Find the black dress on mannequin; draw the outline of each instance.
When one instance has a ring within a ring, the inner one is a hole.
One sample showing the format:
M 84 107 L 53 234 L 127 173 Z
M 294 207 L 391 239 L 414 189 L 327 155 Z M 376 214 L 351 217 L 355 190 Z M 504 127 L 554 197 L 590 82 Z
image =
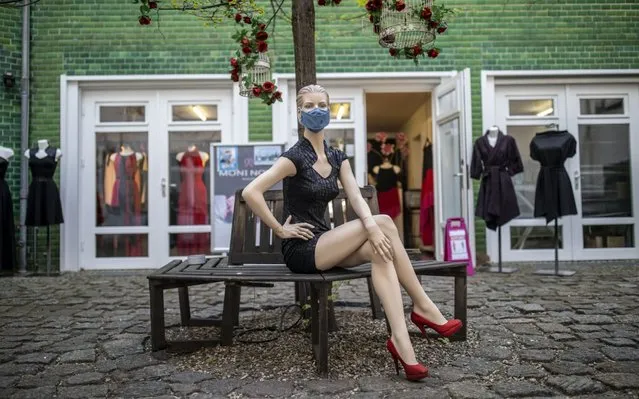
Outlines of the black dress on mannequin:
M 470 176 L 474 179 L 481 179 L 477 201 L 475 215 L 482 218 L 486 223 L 487 228 L 494 230 L 520 215 L 516 194 L 511 177 L 523 171 L 523 164 L 514 138 L 499 131 L 494 147 L 490 145 L 487 133 L 475 141 L 470 168 Z
M 566 159 L 575 156 L 577 143 L 575 138 L 568 131 L 560 131 L 553 130 L 537 133 L 530 144 L 530 150 L 531 158 L 539 162 L 541 166 L 536 185 L 534 217 L 545 217 L 547 223 L 559 217 L 577 214 L 575 200 L 570 178 L 564 166 Z
M 5 158 L 0 158 L 0 270 L 4 272 L 12 271 L 15 265 L 16 257 L 15 226 L 13 212 L 13 204 L 10 190 L 5 178 L 9 162 Z
M 58 188 L 53 178 L 57 165 L 56 156 L 57 149 L 52 147 L 47 147 L 45 151 L 47 156 L 41 159 L 35 156 L 39 149 L 30 149 L 29 156 L 29 166 L 32 176 L 32 180 L 28 192 L 26 220 L 25 223 L 28 226 L 45 226 L 59 224 L 64 222 L 60 197 Z

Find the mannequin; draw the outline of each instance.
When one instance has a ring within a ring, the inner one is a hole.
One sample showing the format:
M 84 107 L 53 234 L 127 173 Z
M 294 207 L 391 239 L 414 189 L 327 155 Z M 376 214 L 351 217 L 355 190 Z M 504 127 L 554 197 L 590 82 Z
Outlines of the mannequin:
M 427 368 L 418 363 L 409 337 L 405 319 L 400 284 L 405 288 L 413 303 L 412 321 L 423 331 L 427 326 L 448 337 L 463 328 L 460 320 L 447 321 L 425 292 L 415 273 L 392 218 L 385 215 L 373 215 L 360 193 L 346 154 L 329 146 L 325 140 L 324 129 L 330 122 L 329 95 L 319 84 L 302 87 L 297 95 L 298 121 L 304 128 L 304 136 L 280 157 L 271 168 L 247 185 L 242 194 L 252 211 L 282 239 L 282 250 L 287 266 L 295 273 L 319 273 L 337 266 L 350 267 L 371 261 L 373 285 L 382 302 L 392 334 L 385 344 L 394 361 L 401 362 L 408 379 L 417 380 L 425 378 L 428 374 Z M 342 184 L 357 218 L 331 230 L 324 217 L 328 203 L 338 195 L 338 178 Z M 264 192 L 283 179 L 284 210 L 285 220 L 277 221 L 264 198 Z
M 499 131 L 499 127 L 492 125 L 488 130 L 488 137 L 489 145 L 494 148 L 496 144 L 498 136 Z
M 49 143 L 47 139 L 42 139 L 37 141 L 38 148 L 34 155 L 37 159 L 42 159 L 48 156 L 46 149 L 49 148 Z M 57 163 L 62 156 L 62 151 L 58 148 L 55 152 L 55 160 Z M 27 158 L 31 158 L 31 150 L 27 149 L 23 155 Z
M 199 152 L 196 145 L 192 145 L 190 146 L 189 146 L 186 152 L 184 152 L 179 152 L 176 156 L 176 161 L 181 162 L 184 155 L 187 152 L 195 152 L 197 151 L 201 159 L 204 166 L 206 165 L 209 159 L 209 154 L 200 150 Z
M 15 223 L 14 220 L 12 196 L 8 185 L 5 179 L 6 173 L 8 168 L 9 160 L 14 154 L 13 150 L 6 147 L 0 146 L 0 273 L 5 274 L 12 274 L 16 261 Z
M 375 177 L 380 213 L 387 215 L 394 219 L 401 214 L 401 206 L 398 186 L 401 169 L 400 167 L 391 163 L 388 154 L 384 154 L 382 164 L 373 167 L 373 173 Z
M 120 150 L 119 154 L 122 156 L 129 156 L 135 154 L 136 160 L 140 161 L 144 158 L 143 154 L 139 152 L 135 152 L 130 145 L 126 144 L 122 144 Z M 110 159 L 111 161 L 115 161 L 116 157 L 119 153 L 114 153 L 110 155 Z

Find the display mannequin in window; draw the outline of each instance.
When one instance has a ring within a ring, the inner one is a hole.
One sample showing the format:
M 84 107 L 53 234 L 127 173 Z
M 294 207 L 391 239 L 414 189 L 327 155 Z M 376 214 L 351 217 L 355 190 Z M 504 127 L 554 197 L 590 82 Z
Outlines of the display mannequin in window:
M 200 151 L 195 145 L 191 145 L 186 151 L 177 154 L 176 159 L 180 166 L 180 181 L 178 203 L 177 225 L 205 225 L 209 223 L 208 216 L 209 211 L 207 190 L 202 177 L 209 157 L 207 153 Z M 178 255 L 205 254 L 209 252 L 210 240 L 209 234 L 199 233 L 179 233 L 177 237 Z
M 394 219 L 401 214 L 401 207 L 399 190 L 398 186 L 401 169 L 398 165 L 394 165 L 390 162 L 389 153 L 392 153 L 392 149 L 386 149 L 389 151 L 383 152 L 382 163 L 381 165 L 373 167 L 373 173 L 375 177 L 380 213 L 387 215 Z
M 480 180 L 480 187 L 475 211 L 475 215 L 482 218 L 489 229 L 494 230 L 519 216 L 520 212 L 512 179 L 513 176 L 523 171 L 523 164 L 514 137 L 502 133 L 497 126 L 493 126 L 481 137 L 476 140 L 473 149 L 470 172 L 471 178 Z
M 0 273 L 11 273 L 15 267 L 16 257 L 15 225 L 12 196 L 8 184 L 5 180 L 10 158 L 15 154 L 12 149 L 6 147 L 0 146 Z
M 25 224 L 28 226 L 46 226 L 59 224 L 64 222 L 60 197 L 58 188 L 53 179 L 58 162 L 63 154 L 59 148 L 51 147 L 46 139 L 42 139 L 37 141 L 37 147 L 26 150 L 24 154 L 29 160 L 29 167 L 31 172 L 32 180 L 29 186 L 27 202 L 27 210 Z
M 282 251 L 287 265 L 293 272 L 306 273 L 317 273 L 338 266 L 347 267 L 371 262 L 373 285 L 382 302 L 393 334 L 387 341 L 387 347 L 393 359 L 402 362 L 407 378 L 416 380 L 425 378 L 428 374 L 428 369 L 417 362 L 408 333 L 404 315 L 400 283 L 413 300 L 413 312 L 410 318 L 424 331 L 424 327 L 431 327 L 444 336 L 450 336 L 461 328 L 461 320 L 447 321 L 424 291 L 413 269 L 392 219 L 385 215 L 373 216 L 361 194 L 345 154 L 329 146 L 324 139 L 324 129 L 330 121 L 328 93 L 320 86 L 310 85 L 301 89 L 297 96 L 298 119 L 305 128 L 303 137 L 279 158 L 273 166 L 250 183 L 244 190 L 242 195 L 255 214 L 282 239 Z M 342 184 L 352 206 L 359 219 L 350 221 L 331 230 L 323 218 L 328 204 L 338 193 L 338 178 Z M 264 199 L 263 193 L 283 179 L 284 209 L 285 220 L 283 226 L 273 215 Z

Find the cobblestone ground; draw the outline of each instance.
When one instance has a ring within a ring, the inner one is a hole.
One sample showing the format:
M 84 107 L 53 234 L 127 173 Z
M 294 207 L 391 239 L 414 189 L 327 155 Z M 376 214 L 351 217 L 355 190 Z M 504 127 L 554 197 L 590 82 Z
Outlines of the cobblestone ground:
M 151 356 L 148 350 L 149 315 L 146 273 L 84 272 L 54 277 L 4 278 L 0 280 L 0 398 L 129 398 L 304 397 L 421 398 L 566 397 L 618 398 L 639 397 L 639 270 L 636 263 L 571 264 L 577 275 L 564 278 L 533 275 L 534 265 L 520 265 L 520 272 L 506 276 L 480 272 L 469 280 L 469 341 L 462 343 L 439 340 L 429 344 L 422 338 L 415 350 L 431 369 L 431 377 L 420 383 L 409 383 L 394 375 L 390 358 L 383 348 L 384 322 L 371 321 L 366 310 L 367 292 L 362 280 L 338 287 L 338 332 L 331 337 L 331 378 L 324 380 L 316 378 L 304 329 L 278 342 L 261 345 L 239 343 L 232 347 L 217 347 L 183 355 Z M 243 318 L 259 319 L 258 308 L 290 304 L 293 289 L 286 284 L 269 289 L 247 289 L 243 298 Z M 194 288 L 192 306 L 195 315 L 206 316 L 221 311 L 222 285 Z M 448 315 L 452 309 L 452 280 L 437 277 L 423 282 L 426 290 Z M 172 290 L 166 294 L 167 324 L 179 324 L 177 293 Z M 277 352 L 292 338 L 300 353 Z M 263 374 L 242 373 L 242 359 L 250 359 L 245 369 L 266 369 Z M 379 349 L 369 351 L 359 340 L 374 342 Z M 174 327 L 168 333 L 190 335 L 192 331 Z M 201 334 L 217 335 L 216 328 L 196 329 Z M 360 362 L 375 365 L 376 369 L 356 366 Z M 281 366 L 286 362 L 296 363 L 292 370 Z M 343 360 L 342 351 L 356 354 Z

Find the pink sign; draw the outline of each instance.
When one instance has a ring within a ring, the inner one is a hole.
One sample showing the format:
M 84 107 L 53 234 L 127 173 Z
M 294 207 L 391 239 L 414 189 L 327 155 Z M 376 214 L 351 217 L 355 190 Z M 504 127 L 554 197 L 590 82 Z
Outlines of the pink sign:
M 468 232 L 463 218 L 450 218 L 446 221 L 444 242 L 445 240 L 444 259 L 446 261 L 467 261 L 467 275 L 471 276 L 474 275 L 474 268 L 469 242 Z

